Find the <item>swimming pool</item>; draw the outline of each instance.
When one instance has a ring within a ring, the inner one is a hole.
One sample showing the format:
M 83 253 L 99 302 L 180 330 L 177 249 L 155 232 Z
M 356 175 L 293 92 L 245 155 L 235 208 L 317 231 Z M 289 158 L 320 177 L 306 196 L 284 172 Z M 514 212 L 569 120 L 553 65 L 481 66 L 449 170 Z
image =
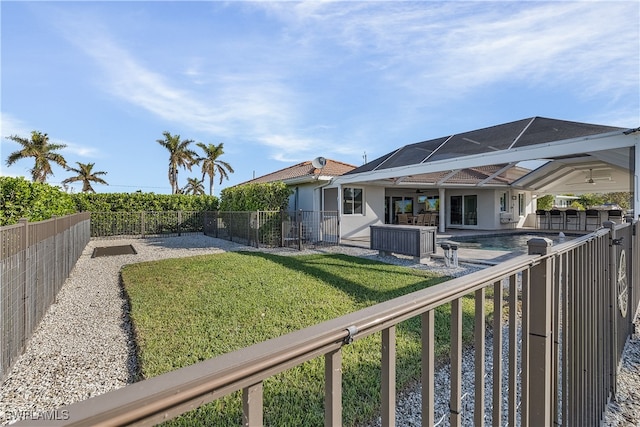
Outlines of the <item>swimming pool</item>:
M 539 234 L 528 233 L 524 234 L 508 234 L 494 235 L 476 236 L 462 237 L 451 239 L 459 243 L 459 248 L 517 252 L 526 253 L 528 240 L 538 237 L 546 237 L 553 241 L 553 245 L 574 239 L 578 236 L 572 235 L 568 235 L 561 237 L 557 234 Z

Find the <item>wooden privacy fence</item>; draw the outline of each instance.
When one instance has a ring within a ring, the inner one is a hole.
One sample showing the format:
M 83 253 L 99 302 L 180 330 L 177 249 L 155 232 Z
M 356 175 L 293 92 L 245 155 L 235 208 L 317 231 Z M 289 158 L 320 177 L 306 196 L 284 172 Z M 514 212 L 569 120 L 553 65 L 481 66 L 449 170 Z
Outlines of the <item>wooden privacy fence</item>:
M 573 426 L 598 425 L 608 400 L 615 394 L 615 379 L 622 347 L 630 333 L 638 299 L 638 240 L 637 225 L 607 223 L 607 227 L 554 247 L 548 239 L 538 238 L 528 241 L 529 253 L 477 272 L 372 306 L 344 316 L 134 384 L 63 408 L 66 419 L 42 422 L 53 425 L 151 425 L 165 420 L 242 389 L 243 423 L 252 426 L 263 425 L 263 381 L 283 371 L 320 356 L 325 358 L 325 426 L 342 425 L 342 347 L 381 331 L 380 353 L 381 367 L 381 422 L 383 426 L 394 426 L 396 407 L 396 326 L 407 319 L 418 317 L 422 320 L 421 342 L 422 426 L 433 426 L 437 421 L 434 411 L 434 373 L 436 369 L 434 328 L 436 308 L 450 303 L 450 361 L 449 420 L 451 425 L 460 426 L 464 417 L 477 425 L 562 425 Z M 474 329 L 474 384 L 471 390 L 464 390 L 462 379 L 462 299 L 468 296 L 475 300 Z M 487 317 L 485 310 L 488 301 L 493 307 L 491 341 L 485 339 Z M 467 405 L 464 396 L 473 396 L 473 404 Z
M 81 213 L 38 222 L 30 223 L 25 219 L 14 225 L 0 227 L 0 333 L 1 337 L 0 358 L 0 380 L 2 380 L 15 360 L 24 351 L 25 345 L 67 278 L 90 238 L 89 213 Z

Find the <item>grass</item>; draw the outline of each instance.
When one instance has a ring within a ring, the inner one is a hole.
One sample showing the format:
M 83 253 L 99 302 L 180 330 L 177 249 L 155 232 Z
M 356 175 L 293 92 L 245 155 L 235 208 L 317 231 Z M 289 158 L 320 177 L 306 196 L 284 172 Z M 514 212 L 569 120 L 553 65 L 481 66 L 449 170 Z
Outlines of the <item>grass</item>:
M 135 264 L 125 267 L 122 272 L 123 283 L 131 305 L 131 315 L 139 349 L 139 363 L 142 378 L 152 377 L 361 309 L 447 280 L 431 273 L 343 255 L 315 255 L 288 257 L 254 252 L 237 252 Z M 318 358 L 264 381 L 265 424 L 282 426 L 323 425 L 324 358 Z M 380 380 L 380 333 L 343 347 L 343 425 L 356 425 L 369 421 L 378 411 Z M 420 321 L 415 317 L 397 326 L 397 383 L 401 388 L 420 376 Z M 240 393 L 211 403 L 169 422 L 170 425 L 204 425 L 221 426 L 241 424 Z M 448 351 L 450 307 L 446 305 L 436 311 L 436 353 L 441 356 Z M 463 340 L 471 342 L 473 330 L 473 299 L 463 299 Z

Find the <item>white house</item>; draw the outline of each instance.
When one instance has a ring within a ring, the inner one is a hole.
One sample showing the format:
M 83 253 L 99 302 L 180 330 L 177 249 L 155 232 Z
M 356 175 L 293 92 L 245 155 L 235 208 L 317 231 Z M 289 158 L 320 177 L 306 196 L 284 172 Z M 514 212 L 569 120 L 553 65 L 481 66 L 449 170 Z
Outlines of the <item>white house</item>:
M 254 179 L 246 183 L 283 181 L 294 190 L 289 206 L 291 210 L 337 211 L 340 219 L 340 239 L 368 239 L 370 226 L 396 222 L 398 213 L 418 214 L 422 211 L 437 211 L 439 232 L 454 228 L 460 229 L 497 230 L 536 225 L 536 198 L 543 195 L 619 192 L 634 192 L 632 203 L 635 212 L 640 212 L 640 194 L 634 190 L 639 178 L 640 152 L 640 128 L 632 129 L 537 117 L 533 117 L 490 127 L 405 145 L 359 167 L 319 157 Z M 534 171 L 521 166 L 537 160 Z
M 640 154 L 636 147 L 640 141 L 640 130 L 533 117 L 513 122 L 406 145 L 332 180 L 323 190 L 324 209 L 337 209 L 340 213 L 341 239 L 367 238 L 370 226 L 393 222 L 397 212 L 404 210 L 414 214 L 423 208 L 434 208 L 437 200 L 440 232 L 450 228 L 493 230 L 535 225 L 536 197 L 547 194 L 623 191 L 632 192 L 638 179 L 638 169 L 634 167 Z M 531 172 L 518 166 L 520 162 L 538 160 L 545 164 Z M 593 183 L 588 174 L 596 170 L 607 177 Z M 640 199 L 635 194 L 633 204 L 636 211 L 640 206 Z
M 264 175 L 237 185 L 253 183 L 283 182 L 294 191 L 289 200 L 289 210 L 293 210 L 318 211 L 323 210 L 322 195 L 321 189 L 330 183 L 333 178 L 353 170 L 357 167 L 355 166 L 334 160 L 318 157 L 310 161 L 307 161 Z M 335 207 L 331 210 L 337 211 L 337 207 Z

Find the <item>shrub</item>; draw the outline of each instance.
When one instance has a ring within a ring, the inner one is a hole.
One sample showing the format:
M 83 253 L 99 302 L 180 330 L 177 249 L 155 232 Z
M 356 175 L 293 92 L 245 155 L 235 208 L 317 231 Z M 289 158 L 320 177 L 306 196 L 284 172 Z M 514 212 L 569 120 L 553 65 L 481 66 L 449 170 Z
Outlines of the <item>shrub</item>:
M 550 210 L 553 206 L 554 196 L 552 195 L 546 195 L 541 197 L 540 196 L 537 200 L 537 204 L 536 202 L 537 209 L 544 210 Z
M 282 182 L 277 182 L 273 183 L 259 183 L 247 184 L 223 189 L 221 192 L 220 211 L 255 211 L 259 210 L 270 211 L 275 211 L 286 210 L 289 202 L 289 198 L 293 191 Z
M 20 177 L 0 177 L 0 226 L 15 224 L 19 219 L 26 218 L 32 222 L 50 219 L 53 215 L 62 216 L 76 213 L 76 208 L 71 196 L 60 189 L 45 183 L 35 183 Z
M 214 196 L 172 195 L 162 195 L 151 193 L 102 193 L 98 194 L 84 193 L 79 193 L 72 195 L 78 211 L 103 212 L 130 212 L 153 211 L 212 211 L 218 209 L 218 198 Z

